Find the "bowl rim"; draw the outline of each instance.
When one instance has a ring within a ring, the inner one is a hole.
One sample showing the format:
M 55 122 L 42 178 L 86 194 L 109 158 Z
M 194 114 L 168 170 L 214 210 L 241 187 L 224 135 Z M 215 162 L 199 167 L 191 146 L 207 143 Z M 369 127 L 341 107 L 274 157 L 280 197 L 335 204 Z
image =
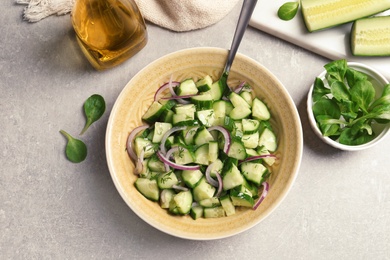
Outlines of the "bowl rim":
M 301 120 L 296 106 L 291 96 L 285 87 L 275 75 L 261 64 L 255 60 L 237 52 L 236 58 L 241 59 L 265 70 L 270 78 L 280 86 L 282 91 L 286 94 L 286 98 L 290 104 L 295 123 L 297 126 L 297 137 L 296 158 L 298 158 L 295 163 L 285 186 L 275 200 L 264 213 L 262 218 L 236 232 L 225 234 L 201 236 L 197 236 L 193 237 L 188 235 L 184 235 L 179 232 L 175 233 L 167 229 L 157 225 L 145 218 L 140 213 L 136 211 L 128 200 L 114 171 L 113 163 L 109 149 L 112 136 L 112 125 L 114 117 L 119 105 L 118 100 L 120 100 L 124 94 L 126 88 L 131 85 L 132 81 L 140 74 L 153 64 L 157 64 L 172 56 L 180 55 L 184 53 L 201 51 L 220 52 L 217 54 L 226 54 L 227 57 L 228 50 L 214 47 L 196 47 L 192 48 L 183 49 L 169 53 L 155 60 L 147 65 L 132 77 L 121 91 L 116 100 L 111 111 L 107 125 L 105 145 L 106 147 L 106 157 L 110 174 L 113 180 L 115 186 L 125 203 L 131 208 L 133 212 L 145 222 L 158 230 L 170 235 L 184 239 L 197 240 L 211 240 L 224 238 L 239 234 L 249 229 L 258 224 L 270 215 L 283 201 L 287 196 L 291 189 L 298 175 L 302 159 L 303 149 L 303 134 Z
M 331 146 L 345 151 L 360 151 L 371 147 L 377 144 L 383 140 L 388 133 L 390 129 L 390 124 L 387 124 L 381 132 L 376 138 L 369 142 L 364 144 L 358 145 L 345 145 L 331 139 L 331 138 L 323 136 L 322 133 L 317 126 L 315 118 L 312 109 L 312 105 L 313 101 L 312 98 L 312 94 L 314 87 L 314 82 L 311 86 L 307 95 L 307 112 L 309 120 L 310 125 L 314 132 L 322 141 Z M 379 72 L 375 69 L 369 66 L 359 62 L 347 62 L 348 66 L 358 70 L 359 71 L 364 72 L 377 81 L 384 85 L 389 84 L 389 81 Z M 327 72 L 324 70 L 316 77 L 324 79 Z

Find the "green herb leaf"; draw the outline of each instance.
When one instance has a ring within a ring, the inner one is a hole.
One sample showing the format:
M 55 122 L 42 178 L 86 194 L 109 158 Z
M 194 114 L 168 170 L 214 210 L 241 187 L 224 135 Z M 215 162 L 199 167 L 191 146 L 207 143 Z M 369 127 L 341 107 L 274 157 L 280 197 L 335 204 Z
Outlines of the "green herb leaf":
M 368 108 L 372 101 L 374 100 L 375 96 L 375 90 L 371 82 L 370 82 L 366 80 L 362 81 L 359 81 L 354 84 L 350 89 L 350 94 L 351 92 L 352 99 L 363 111 L 367 113 L 368 112 Z
M 339 141 L 341 144 L 350 145 L 360 145 L 368 142 L 374 139 L 375 137 L 374 135 L 370 135 L 365 131 L 360 131 L 359 133 L 355 134 L 353 134 L 351 128 L 345 128 L 340 135 L 339 140 Z
M 333 61 L 325 65 L 324 68 L 326 69 L 327 73 L 326 78 L 328 81 L 329 85 L 333 85 L 332 84 L 335 80 L 343 82 L 348 67 L 345 59 L 341 59 L 343 60 L 339 60 Z
M 357 81 L 367 80 L 367 75 L 356 70 L 348 67 L 346 73 L 345 77 L 346 77 L 348 85 L 351 86 L 355 85 Z
M 87 119 L 84 127 L 80 134 L 82 135 L 89 127 L 93 123 L 96 121 L 104 114 L 105 110 L 105 102 L 104 98 L 100 95 L 96 94 L 94 94 L 87 99 L 84 104 L 84 111 Z
M 331 93 L 336 100 L 340 102 L 345 100 L 350 100 L 350 94 L 348 89 L 346 85 L 341 81 L 335 80 L 331 85 Z
M 277 13 L 279 18 L 286 21 L 293 19 L 296 15 L 298 11 L 299 5 L 299 3 L 297 2 L 286 2 L 278 9 L 278 13 Z
M 316 77 L 316 78 L 313 85 L 313 90 L 312 94 L 313 102 L 315 102 L 317 101 L 325 95 L 329 94 L 331 93 L 330 89 L 325 87 L 324 84 L 324 83 L 321 78 Z
M 67 158 L 72 162 L 77 163 L 84 161 L 87 155 L 87 148 L 84 142 L 73 137 L 69 134 L 63 130 L 60 130 L 60 133 L 64 135 L 67 138 L 66 153 Z

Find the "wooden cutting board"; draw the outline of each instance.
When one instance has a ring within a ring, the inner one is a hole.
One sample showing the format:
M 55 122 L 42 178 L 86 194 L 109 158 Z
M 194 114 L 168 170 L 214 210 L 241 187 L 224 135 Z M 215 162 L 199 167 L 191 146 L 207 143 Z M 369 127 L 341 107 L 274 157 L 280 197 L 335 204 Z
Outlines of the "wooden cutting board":
M 282 4 L 292 0 L 259 0 L 250 21 L 251 26 L 272 35 L 280 38 L 332 60 L 344 58 L 348 61 L 360 62 L 372 67 L 385 76 L 390 81 L 390 57 L 354 57 L 350 51 L 350 31 L 352 23 L 347 24 L 324 30 L 311 33 L 307 31 L 300 10 L 295 18 L 289 21 L 284 21 L 277 17 L 277 11 Z M 390 15 L 390 10 L 389 10 L 381 15 Z

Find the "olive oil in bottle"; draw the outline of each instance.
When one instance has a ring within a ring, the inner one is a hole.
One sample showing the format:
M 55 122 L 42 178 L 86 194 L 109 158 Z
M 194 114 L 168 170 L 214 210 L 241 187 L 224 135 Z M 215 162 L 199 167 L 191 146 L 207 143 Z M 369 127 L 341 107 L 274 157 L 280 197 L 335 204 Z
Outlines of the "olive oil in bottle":
M 147 44 L 147 32 L 144 20 L 136 4 L 133 0 L 76 0 L 75 4 L 72 11 L 72 22 L 79 45 L 87 58 L 94 68 L 100 70 L 110 68 L 123 62 L 137 53 Z

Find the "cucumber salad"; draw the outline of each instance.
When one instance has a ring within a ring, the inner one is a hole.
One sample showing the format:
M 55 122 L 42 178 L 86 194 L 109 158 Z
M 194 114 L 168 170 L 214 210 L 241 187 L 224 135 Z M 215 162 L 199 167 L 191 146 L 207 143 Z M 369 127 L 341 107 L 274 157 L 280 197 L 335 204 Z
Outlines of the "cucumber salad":
M 138 176 L 135 182 L 135 187 L 144 197 L 158 203 L 172 215 L 190 215 L 193 219 L 229 216 L 235 214 L 238 207 L 257 208 L 266 196 L 269 189 L 267 179 L 270 175 L 272 166 L 277 159 L 274 153 L 277 148 L 277 138 L 270 124 L 271 115 L 267 105 L 253 94 L 251 86 L 245 82 L 240 84 L 234 90 L 228 87 L 226 81 L 227 75 L 216 82 L 208 75 L 196 81 L 191 78 L 178 82 L 171 80 L 163 85 L 156 91 L 153 102 L 141 119 L 147 124 L 132 129 L 127 141 L 127 152 L 136 165 L 135 172 Z

